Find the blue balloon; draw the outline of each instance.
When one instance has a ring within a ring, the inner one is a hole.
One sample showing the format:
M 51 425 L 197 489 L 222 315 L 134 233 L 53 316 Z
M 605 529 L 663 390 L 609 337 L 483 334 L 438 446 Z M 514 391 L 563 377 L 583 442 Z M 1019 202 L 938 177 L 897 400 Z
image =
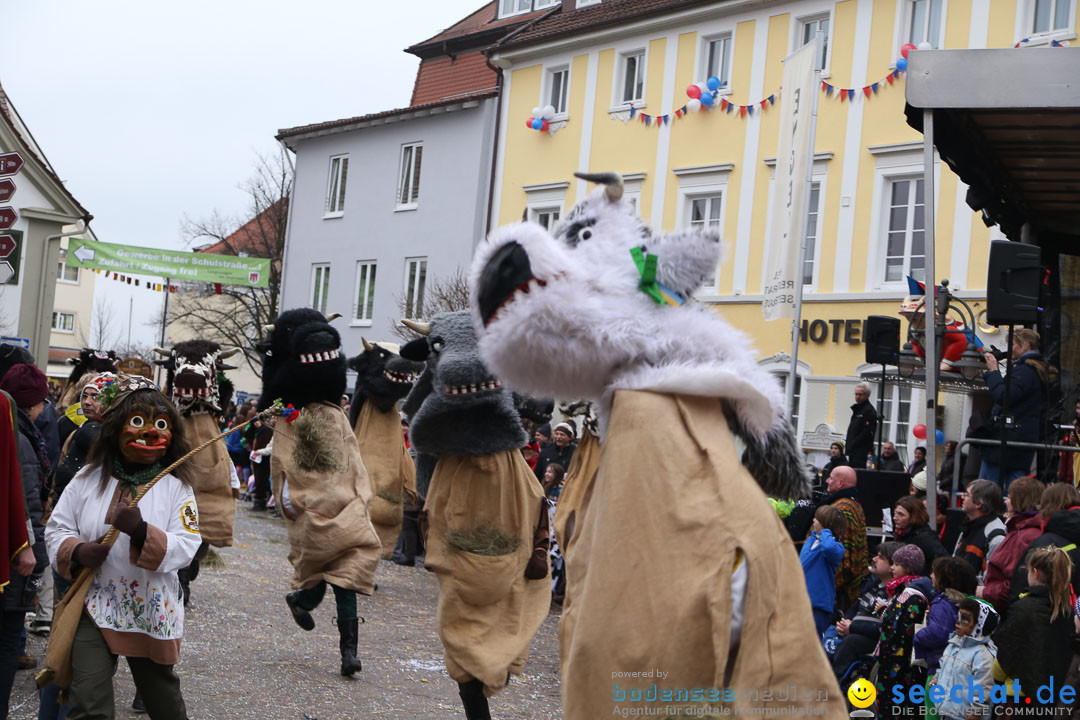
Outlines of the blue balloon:
M 908 59 L 901 57 L 896 60 L 896 69 L 900 71 L 906 71 L 908 63 Z
M 719 79 L 714 76 L 708 78 L 707 82 L 707 86 L 710 91 L 715 91 L 719 89 L 721 84 Z
M 936 430 L 935 435 L 936 445 L 942 445 L 945 441 L 945 436 L 942 430 Z
M 710 92 L 705 92 L 700 97 L 700 102 L 705 106 L 712 106 L 715 101 L 715 96 Z
M 538 131 L 542 129 L 543 125 L 543 120 L 539 118 L 534 118 L 531 125 L 533 129 Z

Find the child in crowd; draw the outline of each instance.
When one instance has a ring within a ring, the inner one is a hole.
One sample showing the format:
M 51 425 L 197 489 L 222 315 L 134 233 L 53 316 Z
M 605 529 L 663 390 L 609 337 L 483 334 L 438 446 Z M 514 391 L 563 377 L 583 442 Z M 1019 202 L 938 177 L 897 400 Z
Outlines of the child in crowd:
M 974 595 L 977 585 L 977 576 L 970 564 L 959 558 L 943 557 L 935 560 L 932 567 L 931 580 L 936 593 L 930 603 L 925 627 L 917 632 L 914 638 L 915 658 L 925 661 L 929 674 L 934 674 L 937 670 L 941 656 L 956 626 L 957 608 L 955 600 L 962 595 Z
M 1039 687 L 1053 683 L 1053 687 L 1060 688 L 1065 681 L 1072 656 L 1071 644 L 1075 632 L 1070 587 L 1072 565 L 1068 553 L 1055 545 L 1031 550 L 1026 558 L 1029 591 L 1008 607 L 1008 616 L 992 637 L 999 650 L 993 671 L 995 679 L 1009 686 L 1009 697 L 1013 696 L 1012 683 L 1020 682 L 1020 696 L 1033 699 Z
M 971 598 L 954 595 L 957 599 L 957 618 L 955 628 L 941 657 L 938 672 L 932 683 L 948 688 L 958 685 L 967 689 L 969 682 L 979 689 L 970 696 L 964 691 L 961 700 L 947 696 L 937 707 L 938 716 L 952 720 L 965 720 L 970 717 L 990 717 L 990 694 L 994 685 L 993 670 L 996 648 L 989 638 L 998 626 L 999 616 L 991 604 Z
M 879 686 L 890 688 L 897 684 L 907 687 L 923 683 L 925 675 L 922 668 L 913 666 L 911 661 L 915 628 L 924 618 L 933 589 L 930 579 L 918 574 L 925 563 L 923 552 L 917 545 L 907 544 L 894 551 L 892 569 L 893 579 L 886 583 L 886 591 L 889 599 L 882 618 L 881 640 L 878 646 L 879 672 Z M 891 693 L 882 693 L 879 697 L 879 718 L 893 715 Z
M 816 627 L 819 638 L 830 625 L 835 603 L 835 577 L 844 555 L 844 548 L 841 542 L 845 521 L 840 509 L 824 504 L 816 510 L 810 534 L 803 546 L 800 555 L 800 559 L 804 572 Z
M 831 649 L 827 632 L 826 651 L 832 658 L 834 672 L 841 679 L 855 661 L 873 653 L 881 634 L 881 616 L 887 601 L 886 582 L 892 579 L 892 564 L 893 554 L 902 545 L 894 542 L 883 542 L 878 546 L 877 551 L 869 566 L 870 575 L 861 587 L 859 596 L 835 625 L 835 638 Z
M 558 498 L 561 493 L 566 471 L 564 467 L 557 463 L 549 463 L 545 470 L 542 483 L 546 496 L 554 501 Z

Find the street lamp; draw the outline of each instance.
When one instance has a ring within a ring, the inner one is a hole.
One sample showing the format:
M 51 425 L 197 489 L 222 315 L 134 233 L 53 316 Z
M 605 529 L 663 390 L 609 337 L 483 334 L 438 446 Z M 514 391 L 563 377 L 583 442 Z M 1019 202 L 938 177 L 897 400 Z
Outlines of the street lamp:
M 960 373 L 963 378 L 970 381 L 977 379 L 987 368 L 983 358 L 974 345 L 975 315 L 971 307 L 962 299 L 952 294 L 949 288 L 949 280 L 941 280 L 935 303 L 935 322 L 938 338 L 944 338 L 950 335 L 962 335 L 967 339 L 966 347 L 960 358 L 952 362 L 952 369 Z M 901 312 L 907 316 L 909 321 L 907 339 L 898 359 L 898 369 L 901 377 L 910 378 L 918 368 L 925 367 L 925 362 L 914 350 L 915 343 L 922 346 L 925 339 L 925 317 L 926 303 L 925 296 L 915 304 L 902 307 Z M 948 318 L 950 311 L 958 312 L 966 328 L 951 327 Z M 939 360 L 943 355 L 945 343 L 943 341 L 939 350 Z

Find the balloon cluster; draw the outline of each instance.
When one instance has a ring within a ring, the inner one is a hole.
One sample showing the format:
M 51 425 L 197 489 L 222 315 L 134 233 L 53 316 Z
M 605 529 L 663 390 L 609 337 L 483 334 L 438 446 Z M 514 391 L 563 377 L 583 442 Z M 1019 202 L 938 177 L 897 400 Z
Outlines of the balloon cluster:
M 928 50 L 932 49 L 932 45 L 928 41 L 924 41 L 917 45 L 909 43 L 902 45 L 900 52 L 902 56 L 897 59 L 895 65 L 896 69 L 902 72 L 907 70 L 909 52 L 912 50 Z
M 706 82 L 698 82 L 687 87 L 686 93 L 690 99 L 686 106 L 687 111 L 694 112 L 700 110 L 702 106 L 709 107 L 715 105 L 721 83 L 718 77 L 709 77 Z
M 916 438 L 924 440 L 927 438 L 927 427 L 923 424 L 918 424 L 912 427 L 912 433 Z M 942 430 L 935 430 L 935 445 L 942 445 L 945 441 L 945 436 Z
M 549 130 L 549 124 L 555 113 L 555 108 L 550 104 L 543 107 L 538 106 L 533 108 L 531 117 L 527 120 L 527 128 L 541 132 Z

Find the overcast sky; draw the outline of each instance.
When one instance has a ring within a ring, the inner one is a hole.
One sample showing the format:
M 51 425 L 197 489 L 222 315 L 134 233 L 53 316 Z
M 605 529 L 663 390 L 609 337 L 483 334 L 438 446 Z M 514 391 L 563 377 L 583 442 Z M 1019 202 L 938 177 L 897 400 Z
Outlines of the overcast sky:
M 275 153 L 277 129 L 407 106 L 419 59 L 401 50 L 432 36 L 482 6 L 485 0 L 414 0 L 405 3 L 368 0 L 227 0 L 162 3 L 143 0 L 51 1 L 6 1 L 0 9 L 0 82 L 65 185 L 94 217 L 91 226 L 100 241 L 147 246 L 185 248 L 180 230 L 183 217 L 204 218 L 216 211 L 239 218 L 249 200 L 237 186 L 252 174 L 256 154 Z M 156 344 L 156 333 L 145 322 L 160 314 L 160 301 L 146 291 L 134 292 L 114 281 L 98 279 L 97 296 L 107 299 L 126 329 L 130 296 L 136 298 L 132 339 Z

